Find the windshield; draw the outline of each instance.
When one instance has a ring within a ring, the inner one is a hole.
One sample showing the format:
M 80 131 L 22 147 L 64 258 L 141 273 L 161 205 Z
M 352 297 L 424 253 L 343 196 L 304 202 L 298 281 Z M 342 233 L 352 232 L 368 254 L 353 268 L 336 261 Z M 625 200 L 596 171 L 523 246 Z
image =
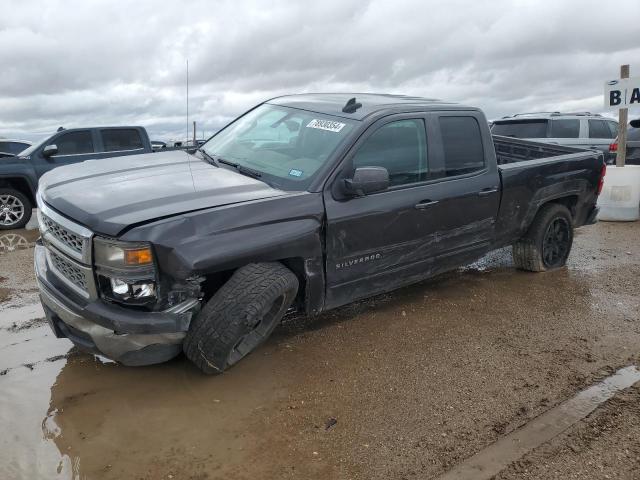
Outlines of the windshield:
M 329 158 L 338 145 L 345 139 L 354 126 L 354 122 L 349 120 L 297 109 L 267 104 L 263 104 L 241 117 L 214 136 L 202 148 L 206 153 L 260 173 L 263 181 L 286 190 L 303 190 L 307 188 L 316 172 Z
M 40 139 L 24 150 L 19 153 L 18 156 L 23 157 L 29 156 L 30 155 L 52 136 L 50 135 Z
M 507 121 L 501 121 L 495 122 L 491 130 L 492 134 L 497 135 L 519 138 L 545 138 L 547 135 L 547 120 L 541 119 L 543 120 L 529 120 Z

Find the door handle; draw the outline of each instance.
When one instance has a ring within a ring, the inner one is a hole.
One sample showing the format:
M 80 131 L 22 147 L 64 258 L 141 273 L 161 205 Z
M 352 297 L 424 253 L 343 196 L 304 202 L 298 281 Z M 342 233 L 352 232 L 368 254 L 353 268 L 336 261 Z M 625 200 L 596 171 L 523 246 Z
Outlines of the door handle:
M 491 188 L 486 188 L 478 192 L 478 196 L 487 196 L 498 192 L 498 188 L 496 187 L 489 187 Z
M 415 209 L 421 210 L 426 209 L 440 202 L 436 200 L 435 201 L 429 200 L 424 200 L 415 205 Z

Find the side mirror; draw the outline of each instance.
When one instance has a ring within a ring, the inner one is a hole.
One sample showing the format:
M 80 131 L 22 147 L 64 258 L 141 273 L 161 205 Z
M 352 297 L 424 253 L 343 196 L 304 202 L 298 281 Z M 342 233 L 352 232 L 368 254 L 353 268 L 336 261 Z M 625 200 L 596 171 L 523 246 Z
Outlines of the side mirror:
M 47 145 L 43 150 L 42 153 L 45 158 L 47 158 L 58 153 L 58 149 L 57 145 L 53 144 L 49 144 L 51 145 Z
M 631 121 L 630 122 L 630 126 L 634 128 L 640 128 L 640 119 L 635 119 Z
M 352 178 L 343 180 L 345 193 L 352 196 L 363 196 L 368 194 L 386 190 L 389 186 L 389 175 L 387 169 L 383 167 L 360 167 L 355 170 Z

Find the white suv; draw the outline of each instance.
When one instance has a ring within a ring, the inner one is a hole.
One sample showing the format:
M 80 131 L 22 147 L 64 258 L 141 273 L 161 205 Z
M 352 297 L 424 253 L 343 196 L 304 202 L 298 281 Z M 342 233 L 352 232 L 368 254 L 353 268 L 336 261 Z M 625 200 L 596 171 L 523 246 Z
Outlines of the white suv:
M 603 152 L 607 161 L 616 156 L 610 152 L 610 147 L 617 135 L 618 125 L 616 121 L 597 114 L 586 112 L 569 113 L 553 112 L 535 112 L 518 114 L 507 116 L 493 122 L 491 130 L 493 134 L 550 143 L 579 148 L 599 150 Z

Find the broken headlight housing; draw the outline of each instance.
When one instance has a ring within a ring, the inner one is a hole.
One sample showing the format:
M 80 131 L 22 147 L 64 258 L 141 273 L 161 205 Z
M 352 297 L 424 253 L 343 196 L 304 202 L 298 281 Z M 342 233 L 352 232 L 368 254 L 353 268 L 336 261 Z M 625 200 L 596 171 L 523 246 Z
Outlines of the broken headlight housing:
M 124 242 L 96 236 L 93 241 L 94 260 L 100 293 L 105 297 L 116 302 L 131 305 L 147 305 L 156 301 L 157 295 L 157 277 L 153 252 L 150 244 L 142 242 Z

